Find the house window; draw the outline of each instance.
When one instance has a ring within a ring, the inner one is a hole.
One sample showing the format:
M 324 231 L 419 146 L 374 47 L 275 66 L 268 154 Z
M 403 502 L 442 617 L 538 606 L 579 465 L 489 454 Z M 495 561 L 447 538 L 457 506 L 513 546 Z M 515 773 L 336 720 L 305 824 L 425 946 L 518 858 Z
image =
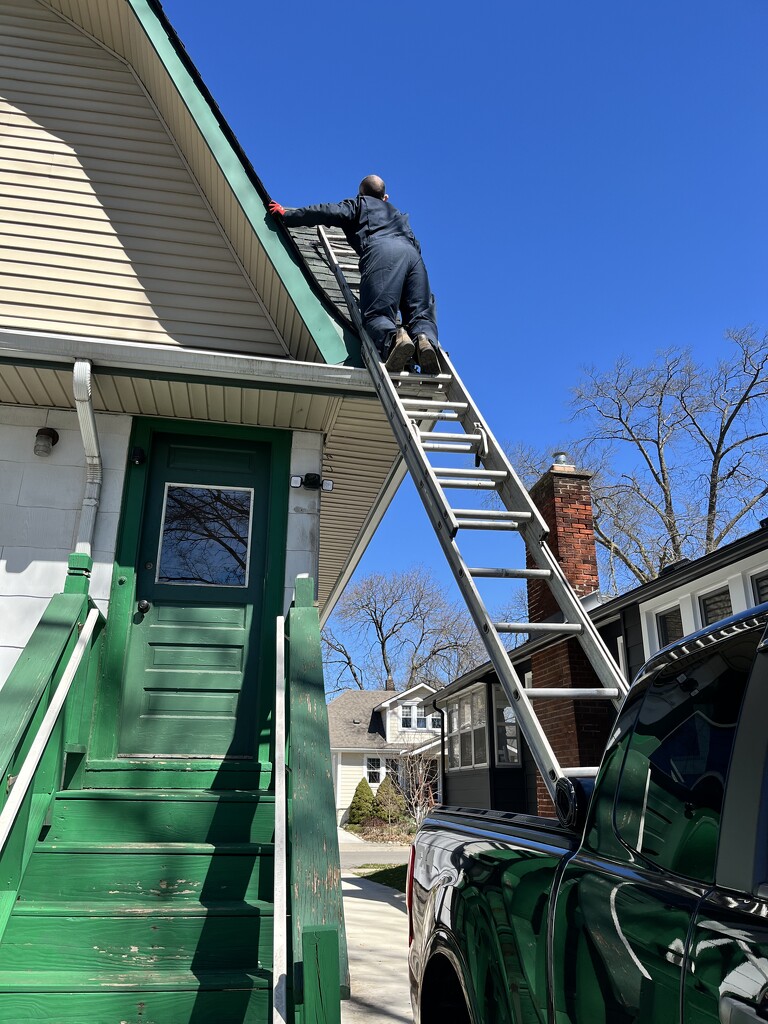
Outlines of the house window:
M 380 783 L 381 779 L 381 759 L 377 757 L 367 757 L 367 780 L 369 784 L 375 785 Z
M 729 589 L 726 587 L 699 598 L 699 602 L 702 624 L 706 626 L 732 615 L 732 607 Z
M 436 729 L 440 729 L 440 717 L 439 713 L 430 713 L 427 708 L 413 705 L 401 705 L 401 727 L 404 731 L 413 729 L 426 730 L 427 728 Z
M 500 686 L 495 686 L 494 692 L 495 729 L 496 743 L 496 765 L 520 764 L 519 734 L 516 717 L 506 695 Z
M 448 706 L 446 719 L 447 759 L 449 769 L 470 768 L 487 764 L 487 723 L 485 689 L 480 688 L 461 698 L 455 704 Z
M 760 604 L 768 602 L 768 573 L 763 573 L 752 578 L 752 584 L 755 603 Z
M 396 758 L 386 758 L 386 776 L 390 778 L 392 782 L 399 786 L 400 784 L 400 761 Z
M 684 635 L 683 630 L 681 611 L 678 605 L 667 611 L 657 614 L 656 619 L 659 642 L 660 647 L 664 647 L 673 642 L 679 639 Z

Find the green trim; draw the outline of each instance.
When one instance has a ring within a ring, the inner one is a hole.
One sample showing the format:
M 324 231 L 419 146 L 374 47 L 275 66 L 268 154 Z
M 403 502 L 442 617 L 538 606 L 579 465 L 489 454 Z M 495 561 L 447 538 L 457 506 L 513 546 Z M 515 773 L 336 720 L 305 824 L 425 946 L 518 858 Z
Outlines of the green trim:
M 295 600 L 287 619 L 287 661 L 286 684 L 289 733 L 288 769 L 289 791 L 289 825 L 288 829 L 290 910 L 296 1003 L 307 1002 L 307 1012 L 314 1013 L 323 999 L 327 1001 L 329 1020 L 339 1019 L 330 1015 L 338 1000 L 349 996 L 349 977 L 341 889 L 341 877 L 327 710 L 325 695 L 319 621 L 314 599 L 314 580 L 306 577 L 296 579 Z M 316 941 L 312 936 L 319 926 L 328 926 L 333 933 L 322 941 L 334 943 L 334 971 L 327 970 L 329 958 L 323 954 L 324 978 L 312 977 L 318 966 Z
M 280 230 L 276 228 L 267 212 L 264 198 L 258 194 L 240 156 L 232 144 L 219 118 L 190 70 L 191 62 L 186 55 L 182 58 L 177 47 L 174 32 L 163 24 L 154 6 L 147 0 L 128 0 L 129 5 L 183 100 L 258 238 L 327 364 L 339 364 L 349 360 L 352 354 L 347 347 L 350 333 L 335 323 L 311 288 L 295 257 L 289 251 Z
M 87 554 L 74 552 L 69 555 L 67 576 L 65 580 L 64 593 L 71 593 L 84 595 L 88 594 L 93 563 L 93 559 Z
M 282 609 L 284 586 L 291 442 L 292 431 L 180 420 L 136 418 L 127 450 L 137 447 L 145 449 L 147 460 L 138 466 L 129 463 L 126 473 L 110 595 L 109 619 L 91 750 L 92 760 L 111 761 L 117 756 L 117 727 L 120 713 L 124 666 L 130 627 L 136 599 L 136 563 L 143 521 L 153 437 L 157 433 L 248 440 L 271 445 L 270 488 L 262 623 L 253 623 L 253 629 L 260 628 L 261 642 L 258 658 L 266 685 L 261 688 L 254 726 L 257 731 L 253 761 L 254 769 L 272 761 L 271 738 L 272 711 L 274 700 L 274 640 L 272 624 Z M 249 762 L 240 762 L 239 767 L 245 769 Z

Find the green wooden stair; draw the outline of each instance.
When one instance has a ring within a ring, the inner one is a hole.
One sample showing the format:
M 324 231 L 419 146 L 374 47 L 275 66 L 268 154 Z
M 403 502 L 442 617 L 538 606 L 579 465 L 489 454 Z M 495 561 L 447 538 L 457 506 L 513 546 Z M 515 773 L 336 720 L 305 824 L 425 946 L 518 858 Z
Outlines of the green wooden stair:
M 198 1024 L 211 1021 L 244 1024 L 268 1021 L 271 996 L 274 796 L 261 791 L 87 789 L 57 793 L 47 825 L 34 849 L 0 946 L 0 1022 L 55 1021 L 65 1024 Z

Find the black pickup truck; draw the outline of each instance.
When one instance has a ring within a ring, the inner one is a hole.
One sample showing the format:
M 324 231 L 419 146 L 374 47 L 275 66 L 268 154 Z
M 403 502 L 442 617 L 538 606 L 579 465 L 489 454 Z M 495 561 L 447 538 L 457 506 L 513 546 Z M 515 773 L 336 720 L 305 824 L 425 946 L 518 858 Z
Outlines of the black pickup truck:
M 639 674 L 618 717 L 594 783 L 584 783 L 582 811 L 569 828 L 546 818 L 444 807 L 431 813 L 414 839 L 409 879 L 411 993 L 416 1024 L 743 1024 L 768 1020 L 768 605 L 763 605 L 676 642 L 653 657 Z

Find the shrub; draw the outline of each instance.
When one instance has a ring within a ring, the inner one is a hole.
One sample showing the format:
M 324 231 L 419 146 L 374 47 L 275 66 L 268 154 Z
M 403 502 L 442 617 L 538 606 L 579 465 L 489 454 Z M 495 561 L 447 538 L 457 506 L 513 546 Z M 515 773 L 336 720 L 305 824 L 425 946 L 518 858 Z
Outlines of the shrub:
M 362 778 L 359 782 L 350 805 L 348 819 L 350 824 L 357 825 L 366 823 L 373 816 L 374 802 L 374 796 L 370 786 L 366 778 Z
M 406 804 L 402 795 L 389 776 L 386 776 L 379 787 L 374 802 L 374 813 L 379 817 L 390 823 L 400 821 L 406 814 Z

